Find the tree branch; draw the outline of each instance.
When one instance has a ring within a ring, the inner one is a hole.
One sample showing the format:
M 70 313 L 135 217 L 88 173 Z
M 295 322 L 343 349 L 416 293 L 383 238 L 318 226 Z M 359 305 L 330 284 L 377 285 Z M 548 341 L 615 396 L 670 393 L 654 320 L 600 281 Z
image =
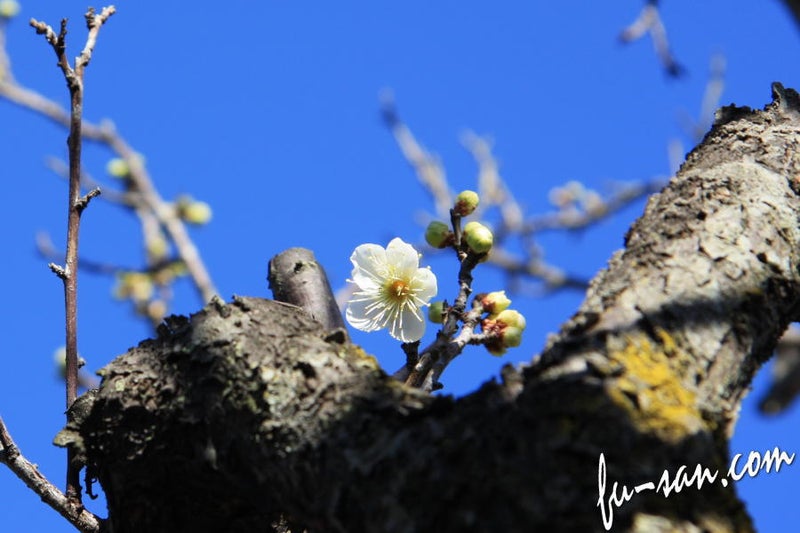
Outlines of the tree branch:
M 657 0 L 646 0 L 645 5 L 636 20 L 621 32 L 619 39 L 625 43 L 637 40 L 646 34 L 650 34 L 656 53 L 666 72 L 669 76 L 678 77 L 685 73 L 685 69 L 677 61 L 672 53 L 664 24 L 662 23 Z
M 185 226 L 168 203 L 163 200 L 157 190 L 139 155 L 117 131 L 111 121 L 104 121 L 99 124 L 83 121 L 81 127 L 81 134 L 83 139 L 104 144 L 126 162 L 129 169 L 130 190 L 125 195 L 140 216 L 146 232 L 152 236 L 153 220 L 160 231 L 162 226 L 174 244 L 178 255 L 185 265 L 201 300 L 207 303 L 218 292 Z M 44 97 L 40 94 L 17 83 L 14 78 L 6 51 L 4 47 L 0 51 L 0 95 L 20 106 L 31 110 L 69 129 L 71 120 L 70 113 L 57 103 Z M 88 64 L 96 35 L 92 41 L 88 40 L 81 55 L 82 69 Z M 46 25 L 36 22 L 37 31 L 42 31 L 47 39 L 58 43 L 58 37 L 52 29 L 47 33 Z M 4 44 L 2 30 L 0 26 L 0 44 Z M 97 18 L 106 19 L 101 11 Z
M 85 509 L 80 503 L 76 503 L 47 480 L 38 470 L 37 466 L 29 461 L 23 456 L 10 435 L 1 417 L 0 418 L 0 461 L 4 464 L 48 505 L 65 518 L 82 533 L 100 533 L 102 520 Z
M 68 143 L 69 153 L 69 178 L 67 231 L 65 264 L 63 268 L 57 269 L 51 264 L 51 269 L 62 279 L 64 287 L 66 323 L 66 406 L 68 410 L 77 397 L 78 385 L 77 308 L 78 269 L 80 216 L 91 199 L 101 193 L 97 188 L 81 198 L 81 137 L 84 71 L 90 60 L 98 32 L 104 23 L 115 11 L 114 6 L 104 8 L 100 15 L 96 15 L 94 9 L 90 8 L 86 15 L 89 34 L 83 51 L 75 61 L 75 69 L 70 66 L 66 53 L 67 20 L 62 19 L 58 36 L 48 24 L 31 19 L 30 25 L 36 29 L 37 34 L 43 34 L 57 55 L 59 67 L 62 71 L 70 92 L 71 102 Z M 76 461 L 75 450 L 69 449 L 67 461 L 67 498 L 78 504 L 82 501 L 79 475 L 82 466 Z
M 325 327 L 330 330 L 343 330 L 345 339 L 347 335 L 343 320 L 324 269 L 318 264 L 312 251 L 302 248 L 291 248 L 275 256 L 270 260 L 268 268 L 268 281 L 275 300 L 291 304 L 301 308 L 308 313 Z
M 500 175 L 498 163 L 493 154 L 491 144 L 488 140 L 468 131 L 462 137 L 462 142 L 472 155 L 478 167 L 477 185 L 481 203 L 476 212 L 478 217 L 483 218 L 496 208 L 499 213 L 499 223 L 492 225 L 495 242 L 486 263 L 508 274 L 511 284 L 523 278 L 531 278 L 536 281 L 536 290 L 531 292 L 539 295 L 563 289 L 586 290 L 588 280 L 569 274 L 560 268 L 545 261 L 535 239 L 537 233 L 553 230 L 580 230 L 608 217 L 630 204 L 659 190 L 665 185 L 662 179 L 655 179 L 648 182 L 622 185 L 604 199 L 595 191 L 586 190 L 579 184 L 586 198 L 574 198 L 555 213 L 525 218 L 525 213 Z M 390 94 L 384 93 L 381 100 L 381 112 L 385 123 L 392 133 L 402 153 L 417 175 L 419 181 L 435 203 L 437 216 L 445 218 L 454 200 L 441 161 L 427 150 L 414 136 L 410 129 L 401 119 Z M 507 240 L 513 237 L 519 239 L 522 253 L 512 252 Z

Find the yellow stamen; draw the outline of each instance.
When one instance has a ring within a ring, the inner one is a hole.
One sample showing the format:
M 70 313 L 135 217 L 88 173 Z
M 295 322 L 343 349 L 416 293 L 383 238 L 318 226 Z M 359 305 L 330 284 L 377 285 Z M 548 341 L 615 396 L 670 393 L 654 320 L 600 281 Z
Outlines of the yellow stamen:
M 406 282 L 402 280 L 394 280 L 388 287 L 387 295 L 393 300 L 399 301 L 405 300 L 408 296 L 410 292 L 410 288 Z

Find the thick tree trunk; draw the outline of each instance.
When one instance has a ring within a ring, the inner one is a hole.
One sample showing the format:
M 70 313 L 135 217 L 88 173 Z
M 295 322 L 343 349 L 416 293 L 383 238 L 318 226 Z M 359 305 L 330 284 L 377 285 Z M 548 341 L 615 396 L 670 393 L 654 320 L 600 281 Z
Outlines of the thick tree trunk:
M 501 383 L 490 382 L 474 394 L 458 400 L 424 395 L 387 378 L 373 359 L 293 306 L 252 298 L 237 298 L 228 306 L 216 301 L 189 319 L 171 319 L 154 340 L 146 341 L 109 365 L 87 418 L 78 424 L 91 473 L 99 478 L 107 495 L 113 532 L 237 531 L 400 532 L 443 531 L 602 531 L 612 512 L 614 531 L 751 531 L 751 524 L 731 484 L 720 483 L 729 463 L 727 443 L 742 398 L 757 368 L 768 358 L 779 336 L 798 313 L 800 220 L 797 93 L 774 86 L 774 101 L 763 111 L 725 107 L 714 128 L 663 192 L 653 197 L 626 237 L 626 246 L 594 280 L 582 307 L 524 372 L 506 368 Z M 699 465 L 721 472 L 716 482 L 665 497 L 646 489 L 621 506 L 608 505 L 616 481 L 630 488 Z M 602 453 L 606 469 L 598 471 Z

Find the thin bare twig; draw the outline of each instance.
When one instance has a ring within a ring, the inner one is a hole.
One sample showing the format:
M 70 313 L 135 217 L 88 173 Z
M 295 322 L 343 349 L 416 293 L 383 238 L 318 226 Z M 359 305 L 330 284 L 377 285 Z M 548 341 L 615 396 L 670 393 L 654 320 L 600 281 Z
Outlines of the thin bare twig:
M 102 184 L 93 178 L 93 176 L 82 168 L 81 183 L 83 190 L 99 188 L 102 190 L 103 201 L 113 203 L 128 207 L 132 207 L 138 199 L 132 197 L 135 193 L 120 192 Z M 47 157 L 44 164 L 57 175 L 67 181 L 69 180 L 69 168 L 68 164 L 56 157 Z
M 453 195 L 448 186 L 444 169 L 439 159 L 425 149 L 416 139 L 408 127 L 400 119 L 397 112 L 393 96 L 390 91 L 386 90 L 381 93 L 381 114 L 385 124 L 392 133 L 403 155 L 415 171 L 420 182 L 433 198 L 438 216 L 445 217 L 452 205 Z
M 720 107 L 720 101 L 725 85 L 726 60 L 724 55 L 717 53 L 711 56 L 709 63 L 709 75 L 706 83 L 699 114 L 695 120 L 688 112 L 682 111 L 678 118 L 687 137 L 695 144 L 700 142 L 713 124 L 716 110 Z M 683 161 L 683 151 L 679 158 Z
M 169 203 L 163 200 L 153 184 L 152 180 L 139 155 L 116 130 L 111 121 L 104 121 L 99 124 L 83 121 L 81 129 L 82 138 L 106 145 L 122 159 L 126 162 L 130 171 L 127 177 L 129 183 L 123 199 L 131 204 L 142 219 L 146 243 L 149 236 L 160 233 L 162 227 L 176 247 L 176 252 L 183 263 L 202 301 L 207 303 L 217 292 L 206 267 L 188 233 L 186 226 Z M 69 113 L 60 105 L 36 92 L 17 83 L 12 75 L 10 61 L 4 47 L 0 51 L 0 95 L 22 107 L 36 112 L 62 126 L 69 128 L 71 119 Z M 0 27 L 0 45 L 4 44 L 4 35 Z M 83 67 L 89 62 L 85 61 Z
M 563 209 L 554 213 L 532 217 L 525 221 L 520 230 L 522 234 L 528 235 L 545 231 L 560 230 L 577 230 L 584 229 L 637 201 L 661 190 L 666 184 L 665 180 L 655 179 L 646 182 L 621 185 L 619 189 L 597 204 L 594 209 L 574 210 L 567 210 Z
M 36 236 L 36 248 L 38 253 L 44 258 L 52 262 L 59 261 L 63 261 L 65 254 L 56 248 L 48 234 L 44 232 L 39 232 Z M 82 270 L 99 274 L 111 275 L 126 271 L 131 271 L 132 269 L 117 265 L 88 260 L 82 257 L 80 264 Z M 50 263 L 56 266 L 59 266 L 55 263 Z
M 66 321 L 66 408 L 70 407 L 78 395 L 77 300 L 80 217 L 91 199 L 100 193 L 99 188 L 82 197 L 80 184 L 81 170 L 83 87 L 85 67 L 89 64 L 98 33 L 102 26 L 115 11 L 114 6 L 104 8 L 98 16 L 92 7 L 86 13 L 88 32 L 86 44 L 80 55 L 75 60 L 75 68 L 71 66 L 66 54 L 67 19 L 62 19 L 58 35 L 48 24 L 32 19 L 30 24 L 38 34 L 43 34 L 58 58 L 58 65 L 62 72 L 69 88 L 71 101 L 68 142 L 69 154 L 69 174 L 68 215 L 65 263 L 63 269 L 51 264 L 51 269 L 62 279 L 64 287 Z M 81 489 L 79 475 L 81 467 L 75 459 L 76 452 L 68 447 L 66 493 L 67 499 L 77 506 L 81 503 Z
M 495 210 L 499 216 L 499 221 L 493 225 L 494 244 L 486 262 L 509 276 L 509 288 L 516 289 L 518 279 L 529 278 L 541 286 L 534 292 L 539 295 L 563 289 L 586 290 L 588 280 L 568 274 L 562 269 L 545 261 L 534 238 L 538 232 L 549 230 L 577 230 L 588 227 L 663 187 L 663 180 L 657 179 L 648 182 L 621 186 L 606 198 L 581 186 L 586 197 L 577 205 L 573 202 L 553 213 L 526 218 L 524 211 L 501 176 L 498 163 L 492 152 L 492 141 L 468 131 L 462 135 L 462 142 L 473 156 L 478 167 L 477 189 L 482 202 L 474 214 L 480 218 L 490 217 Z M 384 97 L 382 111 L 385 121 L 394 134 L 396 142 L 417 174 L 420 181 L 435 203 L 437 212 L 441 212 L 444 206 L 449 210 L 452 200 L 448 183 L 441 165 L 416 139 L 400 118 L 392 101 Z M 508 241 L 513 238 L 519 240 L 521 246 L 510 246 Z M 521 248 L 523 253 L 511 252 L 513 248 Z M 434 160 L 437 166 L 432 168 Z
M 443 372 L 456 357 L 461 354 L 464 348 L 468 344 L 484 344 L 490 341 L 491 337 L 485 333 L 481 334 L 474 332 L 480 321 L 483 310 L 478 301 L 473 301 L 473 309 L 462 316 L 463 324 L 461 331 L 451 340 L 452 348 L 445 351 L 433 364 L 430 371 L 430 376 L 429 380 L 432 385 L 432 391 L 441 388 L 440 378 Z
M 662 23 L 658 7 L 658 0 L 647 0 L 645 5 L 636 20 L 621 32 L 619 37 L 622 42 L 628 43 L 639 39 L 646 34 L 650 34 L 656 53 L 667 74 L 673 77 L 678 77 L 685 73 L 685 69 L 676 60 L 671 50 L 665 27 Z
M 772 369 L 772 381 L 768 391 L 759 401 L 759 408 L 762 413 L 773 415 L 782 412 L 800 396 L 800 330 L 795 325 L 787 330 L 778 343 Z
M 468 130 L 461 136 L 462 143 L 472 155 L 478 167 L 478 191 L 481 201 L 477 211 L 477 217 L 491 207 L 496 207 L 500 210 L 501 224 L 504 232 L 513 232 L 518 230 L 523 221 L 523 210 L 500 175 L 498 162 L 492 153 L 492 142 L 488 139 Z
M 23 456 L 11 436 L 1 417 L 0 418 L 0 462 L 4 464 L 48 505 L 66 519 L 82 533 L 100 533 L 102 519 L 85 509 L 80 502 L 75 502 L 46 479 L 38 470 L 36 465 L 32 463 Z

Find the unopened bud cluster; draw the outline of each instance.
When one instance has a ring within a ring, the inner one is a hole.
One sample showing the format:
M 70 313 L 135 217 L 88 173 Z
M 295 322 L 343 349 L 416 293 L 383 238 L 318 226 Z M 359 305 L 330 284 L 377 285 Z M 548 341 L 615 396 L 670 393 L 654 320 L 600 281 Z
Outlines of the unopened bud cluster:
M 186 275 L 186 269 L 182 261 L 168 261 L 162 267 L 149 272 L 135 271 L 125 271 L 118 274 L 116 284 L 113 291 L 114 297 L 119 300 L 128 300 L 133 304 L 137 314 L 146 317 L 156 324 L 160 322 L 167 312 L 167 303 L 161 298 L 160 289 L 171 285 L 177 278 Z
M 470 221 L 463 227 L 462 239 L 469 250 L 476 254 L 487 254 L 493 246 L 493 235 L 490 229 L 482 223 L 475 221 Z M 433 221 L 426 227 L 425 236 L 426 241 L 431 247 L 442 249 L 455 244 L 455 232 L 449 225 L 441 221 Z M 480 202 L 478 194 L 471 190 L 465 190 L 457 195 L 451 212 L 454 218 L 454 224 L 460 226 L 460 219 L 475 212 Z
M 482 307 L 483 311 L 491 315 L 495 315 L 505 310 L 510 306 L 511 300 L 506 296 L 505 291 L 496 291 L 487 294 L 483 294 L 478 296 L 480 302 Z
M 461 218 L 473 214 L 479 206 L 480 198 L 476 191 L 466 190 L 457 195 L 451 211 L 452 228 L 442 221 L 433 221 L 426 227 L 425 238 L 428 244 L 435 248 L 444 248 L 458 245 L 458 251 L 477 256 L 477 262 L 485 261 L 494 244 L 493 232 L 485 225 L 477 221 L 467 222 L 461 230 Z M 479 321 L 483 335 L 480 341 L 492 355 L 503 355 L 508 348 L 520 346 L 522 339 L 522 334 L 525 328 L 525 318 L 518 311 L 510 309 L 511 301 L 506 295 L 505 291 L 496 291 L 476 295 L 472 308 L 480 313 L 479 317 L 471 316 Z M 448 323 L 448 313 L 453 313 L 444 300 L 431 303 L 428 309 L 428 318 L 431 323 L 440 324 Z M 457 233 L 461 233 L 461 243 L 456 242 Z M 461 255 L 462 261 L 465 256 Z
M 499 356 L 504 354 L 507 348 L 520 346 L 522 338 L 522 334 L 526 326 L 526 321 L 523 315 L 517 311 L 509 308 L 511 302 L 506 296 L 504 291 L 499 291 L 479 296 L 484 312 L 490 313 L 481 321 L 481 329 L 492 337 L 485 345 L 488 351 L 493 355 Z

